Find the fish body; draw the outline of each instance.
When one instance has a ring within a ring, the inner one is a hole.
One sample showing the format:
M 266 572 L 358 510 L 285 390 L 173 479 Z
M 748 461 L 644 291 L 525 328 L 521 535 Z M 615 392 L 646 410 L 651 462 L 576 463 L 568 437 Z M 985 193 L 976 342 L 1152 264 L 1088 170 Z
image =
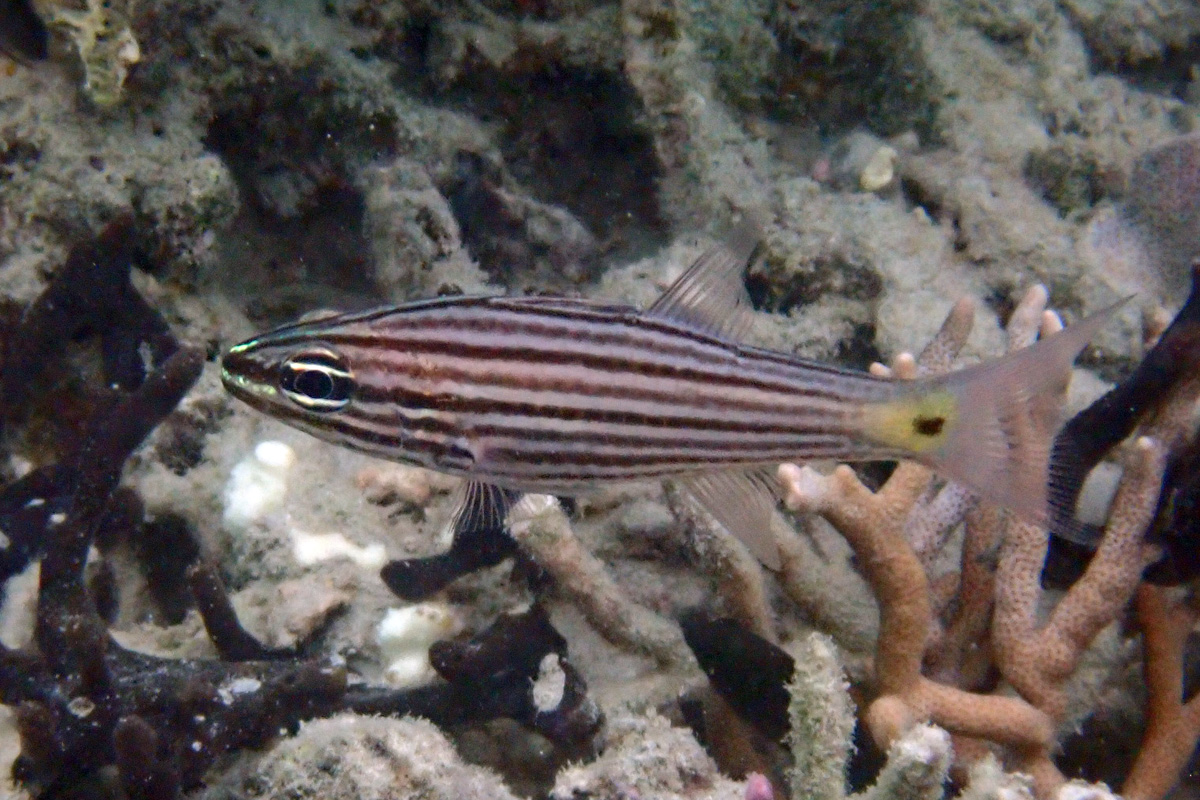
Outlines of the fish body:
M 637 309 L 570 301 L 499 297 L 445 299 L 303 324 L 233 349 L 225 362 L 229 390 L 257 408 L 322 439 L 375 455 L 453 474 L 477 477 L 522 491 L 569 494 L 605 482 L 668 478 L 715 468 L 759 466 L 801 457 L 879 457 L 885 454 L 857 436 L 863 405 L 896 396 L 897 383 L 723 340 L 677 323 L 641 314 Z M 322 392 L 350 391 L 351 400 L 295 398 L 304 387 L 281 388 L 277 378 L 280 369 L 297 373 L 297 384 L 313 369 Z M 342 386 L 325 377 L 333 367 L 346 375 Z
M 763 519 L 764 468 L 796 460 L 916 458 L 1030 518 L 1047 518 L 1047 454 L 1018 446 L 1013 421 L 1036 399 L 1064 386 L 1073 359 L 1104 319 L 1091 319 L 1006 358 L 931 379 L 896 381 L 742 344 L 735 338 L 749 313 L 738 291 L 748 249 L 745 245 L 707 252 L 650 310 L 556 298 L 458 297 L 427 301 L 298 323 L 236 345 L 224 356 L 222 376 L 228 391 L 253 407 L 319 438 L 377 456 L 449 473 L 504 491 L 476 493 L 489 504 L 522 491 L 574 495 L 606 483 L 675 478 L 770 565 L 775 559 Z

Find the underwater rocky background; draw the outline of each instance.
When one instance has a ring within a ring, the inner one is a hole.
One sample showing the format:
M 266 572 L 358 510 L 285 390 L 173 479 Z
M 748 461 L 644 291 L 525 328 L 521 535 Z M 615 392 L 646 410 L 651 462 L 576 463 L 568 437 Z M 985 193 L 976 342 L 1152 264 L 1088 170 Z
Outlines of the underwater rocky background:
M 900 797 L 1105 797 L 1107 787 L 1143 799 L 1194 796 L 1196 570 L 1196 296 L 1188 296 L 1200 235 L 1200 8 L 1187 0 L 882 1 L 826 0 L 488 0 L 438 3 L 359 0 L 0 0 L 0 263 L 0 762 L 12 797 L 786 799 L 869 793 Z M 1082 492 L 1093 545 L 1046 540 L 911 464 L 781 471 L 789 513 L 775 521 L 784 568 L 766 573 L 743 547 L 669 488 L 637 485 L 560 502 L 527 497 L 500 530 L 446 532 L 456 482 L 322 444 L 233 402 L 220 387 L 219 353 L 247 336 L 315 310 L 360 308 L 454 293 L 559 294 L 648 305 L 703 249 L 743 219 L 762 230 L 762 251 L 745 278 L 757 310 L 751 343 L 866 369 L 875 360 L 936 372 L 1020 345 L 1067 321 L 1134 296 L 1081 359 L 1066 403 L 1075 417 L 1055 446 L 1076 448 L 1099 475 Z

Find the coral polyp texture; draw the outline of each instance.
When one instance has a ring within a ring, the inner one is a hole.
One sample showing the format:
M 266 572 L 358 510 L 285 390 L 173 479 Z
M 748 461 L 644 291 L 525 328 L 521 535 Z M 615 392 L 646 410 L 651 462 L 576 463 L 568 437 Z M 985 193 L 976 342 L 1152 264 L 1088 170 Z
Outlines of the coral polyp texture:
M 1200 16 L 1188 0 L 1031 0 L 1015 3 L 800 0 L 414 0 L 0 0 L 0 795 L 33 798 L 475 798 L 783 800 L 861 798 L 1186 798 L 1197 792 L 1200 703 L 1195 696 L 1200 441 L 1195 433 L 1199 369 L 1200 85 L 1194 68 Z M 1051 454 L 1053 508 L 1046 520 L 1016 517 L 916 463 L 775 465 L 781 503 L 769 524 L 779 569 L 768 569 L 681 485 L 611 485 L 574 497 L 508 494 L 486 524 L 461 524 L 459 480 L 323 444 L 237 403 L 222 390 L 220 353 L 289 320 L 457 294 L 544 295 L 647 306 L 730 229 L 755 230 L 760 246 L 745 273 L 747 343 L 903 380 L 946 372 L 1029 344 L 1125 300 L 1078 361 L 1070 387 L 1007 423 L 1013 447 Z

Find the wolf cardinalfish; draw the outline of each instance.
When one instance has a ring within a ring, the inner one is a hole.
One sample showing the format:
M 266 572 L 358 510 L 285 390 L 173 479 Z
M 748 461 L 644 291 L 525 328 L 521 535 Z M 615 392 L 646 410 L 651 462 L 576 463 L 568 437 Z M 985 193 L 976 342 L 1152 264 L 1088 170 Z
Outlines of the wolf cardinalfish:
M 1049 520 L 1050 472 L 1045 451 L 1024 446 L 1015 433 L 1032 404 L 1065 386 L 1073 360 L 1116 309 L 1112 307 L 1014 354 L 948 374 L 909 381 L 892 380 L 738 343 L 752 315 L 740 276 L 757 243 L 744 234 L 705 252 L 649 309 L 639 309 L 580 300 L 542 297 L 452 297 L 303 321 L 248 340 L 230 349 L 223 359 L 222 380 L 231 394 L 270 416 L 330 442 L 384 458 L 462 476 L 468 481 L 455 525 L 497 525 L 522 491 L 571 495 L 611 482 L 674 479 L 771 568 L 780 564 L 767 523 L 774 508 L 769 472 L 780 462 L 813 459 L 866 460 L 913 458 L 1028 519 Z

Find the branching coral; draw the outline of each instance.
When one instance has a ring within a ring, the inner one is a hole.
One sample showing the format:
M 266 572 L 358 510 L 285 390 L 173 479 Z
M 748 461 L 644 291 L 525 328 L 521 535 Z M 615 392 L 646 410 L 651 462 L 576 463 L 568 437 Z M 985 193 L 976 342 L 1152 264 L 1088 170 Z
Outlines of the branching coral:
M 1081 579 L 1059 600 L 1045 623 L 1039 624 L 1037 610 L 1043 598 L 1039 582 L 1048 540 L 1046 529 L 998 514 L 984 505 L 968 514 L 959 589 L 958 615 L 942 633 L 934 613 L 935 586 L 906 534 L 929 526 L 912 520 L 937 506 L 926 502 L 932 474 L 919 465 L 903 461 L 877 493 L 866 488 L 848 466 L 838 467 L 830 476 L 788 465 L 779 468 L 789 508 L 822 514 L 846 537 L 880 605 L 881 622 L 874 658 L 874 697 L 864 715 L 869 729 L 881 746 L 889 746 L 920 722 L 931 721 L 955 734 L 960 758 L 981 754 L 980 740 L 998 746 L 1012 765 L 1033 775 L 1039 795 L 1048 796 L 1063 782 L 1051 759 L 1056 725 L 1067 713 L 1064 688 L 1096 634 L 1123 613 L 1153 552 L 1142 538 L 1155 507 L 1163 475 L 1165 445 L 1175 442 L 1186 429 L 1185 418 L 1197 399 L 1192 380 L 1184 380 L 1158 401 L 1157 419 L 1133 449 L 1098 551 Z M 1031 292 L 1018 309 L 1010 326 L 1010 347 L 1028 345 L 1038 328 L 1044 336 L 1058 328 L 1057 317 L 1042 312 L 1045 292 Z M 979 665 L 968 668 L 964 643 L 972 637 L 994 647 L 993 662 L 1018 695 L 1001 694 L 979 680 Z M 1054 431 L 1048 408 L 1022 421 L 1022 446 L 1049 447 Z M 960 663 L 945 656 L 930 658 L 930 644 L 939 633 L 951 641 Z M 982 557 L 997 542 L 1002 542 L 994 579 L 979 569 Z M 901 359 L 895 371 L 899 378 L 916 374 L 911 359 Z M 987 622 L 993 584 L 996 604 Z M 966 331 L 947 337 L 961 343 Z
M 650 656 L 663 665 L 679 665 L 691 662 L 691 656 L 678 628 L 650 610 L 631 602 L 596 557 L 587 551 L 572 532 L 569 521 L 555 498 L 544 495 L 528 495 L 518 502 L 509 514 L 507 521 L 511 534 L 536 563 L 556 580 L 558 589 L 573 601 L 604 636 L 633 650 Z
M 65 332 L 100 338 L 108 387 L 91 387 L 89 415 L 78 444 L 61 447 L 60 460 L 0 489 L 0 520 L 5 526 L 3 579 L 40 557 L 41 563 L 33 642 L 19 650 L 0 645 L 0 702 L 13 707 L 22 745 L 13 776 L 38 794 L 58 795 L 114 775 L 120 792 L 131 800 L 172 797 L 199 784 L 215 760 L 248 747 L 259 747 L 306 719 L 343 711 L 400 716 L 417 714 L 443 725 L 506 717 L 537 731 L 570 758 L 585 755 L 604 717 L 588 696 L 586 683 L 566 657 L 566 643 L 538 608 L 503 618 L 468 642 L 439 642 L 430 653 L 442 683 L 407 691 L 363 683 L 348 684 L 346 669 L 309 654 L 307 641 L 285 648 L 266 647 L 242 627 L 216 570 L 199 559 L 188 574 L 190 592 L 219 659 L 162 658 L 127 649 L 113 637 L 100 610 L 119 601 L 103 602 L 84 576 L 92 545 L 141 525 L 142 506 L 132 491 L 118 487 L 127 461 L 144 440 L 173 410 L 201 373 L 204 361 L 201 350 L 175 340 L 163 321 L 129 283 L 125 226 L 115 225 L 98 242 L 79 246 L 42 297 L 29 308 L 1 364 L 0 383 L 19 401 L 37 397 L 36 371 L 60 366 Z M 557 676 L 545 685 L 543 671 Z
M 835 647 L 830 638 L 812 633 L 801 644 L 796 672 L 789 685 L 792 699 L 790 707 L 791 729 L 790 739 L 794 762 L 790 775 L 792 797 L 819 800 L 843 800 L 849 796 L 862 800 L 937 800 L 943 797 L 953 751 L 949 735 L 944 730 L 928 725 L 914 725 L 888 747 L 887 762 L 872 785 L 857 795 L 848 795 L 845 786 L 854 720 Z M 967 790 L 987 795 L 1000 795 L 999 787 L 1015 783 L 1010 776 L 1002 776 L 999 782 L 985 788 L 980 780 Z
M 1200 738 L 1200 700 L 1195 696 L 1185 699 L 1183 682 L 1184 648 L 1187 638 L 1200 616 L 1191 597 L 1176 601 L 1170 597 L 1170 590 L 1145 584 L 1139 589 L 1136 604 L 1143 640 L 1144 678 L 1148 693 L 1145 730 L 1137 758 L 1122 788 L 1122 795 L 1131 800 L 1153 800 L 1165 796 L 1192 755 Z
M 746 624 L 755 633 L 770 641 L 776 639 L 776 627 L 770 607 L 766 580 L 754 557 L 747 548 L 704 510 L 681 494 L 672 486 L 667 486 L 668 497 L 678 516 L 687 523 L 689 548 L 698 562 L 698 567 L 717 581 L 716 593 L 723 600 L 732 616 Z
M 1044 529 L 1008 517 L 954 485 L 937 485 L 928 467 L 902 462 L 879 491 L 871 492 L 847 466 L 825 477 L 810 469 L 780 468 L 790 508 L 820 512 L 846 538 L 879 604 L 880 624 L 868 686 L 872 699 L 863 716 L 879 746 L 888 750 L 925 721 L 949 730 L 963 768 L 995 749 L 1010 766 L 1032 775 L 1037 792 L 1046 797 L 1064 783 L 1052 759 L 1059 725 L 1067 720 L 1066 685 L 1095 636 L 1122 613 L 1155 551 L 1143 541 L 1163 476 L 1165 443 L 1176 440 L 1195 389 L 1185 380 L 1173 386 L 1170 400 L 1159 398 L 1152 424 L 1129 452 L 1127 469 L 1100 547 L 1081 579 L 1061 598 L 1046 621 L 1039 624 L 1036 609 L 1045 601 L 1039 582 L 1049 536 Z M 614 643 L 669 665 L 687 664 L 676 630 L 663 619 L 632 602 L 573 534 L 568 519 L 553 498 L 527 496 L 514 507 L 505 523 L 521 550 L 554 579 L 557 589 L 579 607 L 596 628 Z M 713 571 L 731 570 L 724 583 L 749 591 L 748 598 L 731 606 L 756 632 L 774 636 L 761 578 L 740 556 L 740 549 L 716 533 L 696 539 L 710 553 L 704 564 Z M 969 333 L 973 306 L 960 302 L 920 359 L 902 356 L 891 370 L 877 369 L 900 379 L 948 369 Z M 1018 306 L 1008 327 L 1013 350 L 1060 329 L 1058 317 L 1044 311 L 1047 293 L 1039 287 Z M 1053 403 L 1037 403 L 1029 417 L 1017 421 L 1022 446 L 1049 448 L 1055 434 Z M 952 528 L 965 521 L 959 573 L 934 577 L 931 573 Z M 779 528 L 785 587 L 803 567 L 787 556 L 798 552 L 795 533 Z M 691 632 L 688 642 L 706 664 L 703 642 Z M 715 685 L 725 680 L 725 695 L 735 683 L 708 669 Z M 996 681 L 997 670 L 1017 695 L 1002 692 Z M 692 529 L 704 530 L 706 521 L 692 514 Z M 748 715 L 761 723 L 764 714 L 752 710 Z

